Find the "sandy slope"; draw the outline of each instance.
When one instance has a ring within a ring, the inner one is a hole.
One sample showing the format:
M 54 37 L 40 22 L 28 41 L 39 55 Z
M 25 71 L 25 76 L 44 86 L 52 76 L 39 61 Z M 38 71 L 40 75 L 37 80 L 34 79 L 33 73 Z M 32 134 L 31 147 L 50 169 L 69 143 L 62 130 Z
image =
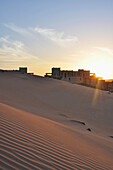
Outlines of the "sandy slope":
M 29 168 L 34 169 L 39 167 L 45 169 L 55 168 L 56 169 L 76 169 L 74 168 L 81 169 L 112 169 L 112 142 L 105 140 L 103 143 L 103 140 L 95 136 L 91 136 L 87 134 L 82 133 L 79 131 L 75 130 L 54 122 L 29 113 L 18 110 L 3 104 L 0 104 L 1 128 L 1 147 L 2 145 L 1 154 L 1 167 L 9 169 L 10 168 L 18 168 L 20 169 L 25 168 Z
M 61 81 L 27 75 L 6 73 L 0 73 L 0 114 L 1 138 L 2 136 L 1 145 L 1 167 L 5 169 L 14 168 L 25 169 L 39 169 L 37 168 L 46 169 L 109 169 L 113 169 L 113 140 L 108 136 L 113 136 L 113 127 L 112 123 L 113 117 L 113 94 L 110 95 L 106 92 L 85 87 L 71 84 Z M 98 92 L 97 98 L 94 103 L 94 95 Z M 86 130 L 89 127 L 93 130 L 90 132 Z M 81 123 L 83 121 L 85 125 Z

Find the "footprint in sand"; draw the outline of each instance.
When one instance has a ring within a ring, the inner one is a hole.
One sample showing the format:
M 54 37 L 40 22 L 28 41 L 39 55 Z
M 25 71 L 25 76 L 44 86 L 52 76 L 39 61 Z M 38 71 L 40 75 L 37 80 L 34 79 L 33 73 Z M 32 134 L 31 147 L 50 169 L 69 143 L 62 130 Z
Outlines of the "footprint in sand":
M 83 122 L 76 120 L 69 120 L 74 123 L 78 123 L 84 125 L 85 125 L 85 122 Z
M 86 129 L 91 132 L 91 129 L 89 128 Z

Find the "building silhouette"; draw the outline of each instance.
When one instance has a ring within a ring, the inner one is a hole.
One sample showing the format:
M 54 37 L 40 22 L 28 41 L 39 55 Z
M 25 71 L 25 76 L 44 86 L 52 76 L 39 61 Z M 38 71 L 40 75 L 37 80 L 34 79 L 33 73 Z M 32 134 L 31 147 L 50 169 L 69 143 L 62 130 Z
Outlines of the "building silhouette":
M 60 66 L 59 68 L 54 68 L 53 66 L 52 71 L 52 73 L 46 73 L 45 76 L 46 77 L 57 79 L 70 82 L 71 83 L 75 84 L 79 84 L 91 87 L 96 88 L 103 90 L 107 90 L 113 92 L 113 81 L 111 82 L 107 82 L 100 77 L 96 77 L 95 73 L 90 73 L 90 70 L 78 69 L 78 71 L 68 70 L 61 70 Z

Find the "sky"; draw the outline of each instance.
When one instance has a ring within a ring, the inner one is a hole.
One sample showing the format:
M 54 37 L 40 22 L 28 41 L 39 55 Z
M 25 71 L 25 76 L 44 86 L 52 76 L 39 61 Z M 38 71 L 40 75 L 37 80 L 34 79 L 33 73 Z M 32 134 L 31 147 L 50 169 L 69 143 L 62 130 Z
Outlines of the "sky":
M 113 0 L 0 0 L 0 69 L 18 69 L 19 66 L 27 66 L 29 72 L 33 72 L 39 75 L 43 75 L 50 72 L 52 67 L 61 67 L 62 70 L 75 70 L 82 69 L 89 70 L 97 75 L 106 79 L 113 79 Z

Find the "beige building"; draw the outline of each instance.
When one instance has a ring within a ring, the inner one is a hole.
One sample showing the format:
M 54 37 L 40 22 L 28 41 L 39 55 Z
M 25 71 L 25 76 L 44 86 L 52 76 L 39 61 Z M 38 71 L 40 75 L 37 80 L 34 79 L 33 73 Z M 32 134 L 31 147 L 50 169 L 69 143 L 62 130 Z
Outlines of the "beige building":
M 46 73 L 45 77 L 51 77 L 53 78 L 62 80 L 67 81 L 73 83 L 80 83 L 78 84 L 83 83 L 85 83 L 87 80 L 88 82 L 88 80 L 90 76 L 90 72 L 88 69 L 88 71 L 81 69 L 77 70 L 79 71 L 67 70 L 62 70 L 59 68 L 52 68 L 52 73 Z
M 95 73 L 90 73 L 90 71 L 89 70 L 79 69 L 78 71 L 68 70 L 62 70 L 59 68 L 52 68 L 52 73 L 46 73 L 45 77 L 50 77 L 55 79 L 64 80 L 62 81 L 67 81 L 74 84 L 81 84 L 87 86 L 94 87 L 92 88 L 97 88 L 103 90 L 107 90 L 113 92 L 113 81 L 111 82 L 105 82 L 105 80 L 102 80 L 100 77 L 96 77 Z

